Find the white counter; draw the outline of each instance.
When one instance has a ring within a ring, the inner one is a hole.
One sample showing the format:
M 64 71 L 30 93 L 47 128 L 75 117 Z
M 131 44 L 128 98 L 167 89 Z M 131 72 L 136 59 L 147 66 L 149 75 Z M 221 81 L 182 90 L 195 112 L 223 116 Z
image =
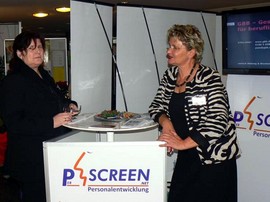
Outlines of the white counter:
M 62 202 L 87 202 L 85 201 L 99 202 L 103 201 L 110 202 L 127 202 L 125 201 L 134 202 L 142 201 L 153 202 L 165 202 L 167 197 L 166 176 L 166 148 L 158 146 L 162 143 L 158 141 L 142 141 L 98 142 L 92 141 L 96 136 L 88 132 L 75 130 L 63 136 L 47 141 L 43 143 L 45 168 L 47 202 L 53 202 L 57 201 Z

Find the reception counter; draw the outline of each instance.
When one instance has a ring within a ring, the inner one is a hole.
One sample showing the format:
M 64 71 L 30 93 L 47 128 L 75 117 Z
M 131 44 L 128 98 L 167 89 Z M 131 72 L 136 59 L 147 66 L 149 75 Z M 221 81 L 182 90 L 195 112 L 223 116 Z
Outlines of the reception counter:
M 84 114 L 79 116 L 71 123 L 65 126 L 75 129 L 69 133 L 60 137 L 47 141 L 43 143 L 46 184 L 46 194 L 48 202 L 84 202 L 88 201 L 95 202 L 117 202 L 136 202 L 140 201 L 155 202 L 165 202 L 167 197 L 166 176 L 166 148 L 158 146 L 163 142 L 156 141 L 158 134 L 157 124 L 150 122 L 144 122 L 141 126 L 135 125 L 123 126 L 124 122 L 106 123 L 104 126 L 99 122 L 95 120 L 93 114 Z

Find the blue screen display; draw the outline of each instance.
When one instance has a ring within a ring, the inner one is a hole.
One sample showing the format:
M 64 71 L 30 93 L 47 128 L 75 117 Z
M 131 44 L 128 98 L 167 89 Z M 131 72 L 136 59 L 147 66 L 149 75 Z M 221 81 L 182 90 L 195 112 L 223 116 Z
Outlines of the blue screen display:
M 267 10 L 259 10 L 254 11 L 249 10 L 238 12 L 228 12 L 223 15 L 223 32 L 224 36 L 223 45 L 223 66 L 224 73 L 259 74 L 270 74 L 270 9 L 266 11 Z

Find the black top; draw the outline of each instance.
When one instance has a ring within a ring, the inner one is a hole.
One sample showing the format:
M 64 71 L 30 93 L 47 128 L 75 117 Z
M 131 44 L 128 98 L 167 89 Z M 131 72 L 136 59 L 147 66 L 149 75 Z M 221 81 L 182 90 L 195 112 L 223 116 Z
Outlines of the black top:
M 169 104 L 169 111 L 171 119 L 172 122 L 177 134 L 183 139 L 187 138 L 189 136 L 189 132 L 188 128 L 184 111 L 185 93 L 173 93 Z M 186 175 L 187 171 L 192 172 L 193 169 L 197 170 L 197 169 L 201 164 L 196 148 L 191 148 L 193 149 L 183 150 L 179 150 L 178 153 L 178 158 L 174 171 L 174 177 L 179 178 L 178 177 L 186 179 Z M 177 181 L 180 179 L 175 179 L 175 180 L 172 181 Z
M 173 93 L 169 105 L 169 112 L 171 120 L 176 131 L 179 136 L 183 139 L 185 139 L 187 136 L 188 138 L 188 129 L 185 115 L 184 108 L 184 104 L 185 98 L 184 100 L 185 93 Z

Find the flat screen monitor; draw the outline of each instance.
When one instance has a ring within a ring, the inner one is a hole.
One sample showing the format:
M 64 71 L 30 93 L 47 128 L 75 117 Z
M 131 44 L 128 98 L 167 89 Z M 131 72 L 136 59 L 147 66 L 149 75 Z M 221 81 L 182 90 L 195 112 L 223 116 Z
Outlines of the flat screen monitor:
M 270 7 L 266 7 L 262 8 L 250 9 L 227 11 L 222 13 L 223 53 L 223 74 L 252 74 L 259 75 L 270 74 Z

